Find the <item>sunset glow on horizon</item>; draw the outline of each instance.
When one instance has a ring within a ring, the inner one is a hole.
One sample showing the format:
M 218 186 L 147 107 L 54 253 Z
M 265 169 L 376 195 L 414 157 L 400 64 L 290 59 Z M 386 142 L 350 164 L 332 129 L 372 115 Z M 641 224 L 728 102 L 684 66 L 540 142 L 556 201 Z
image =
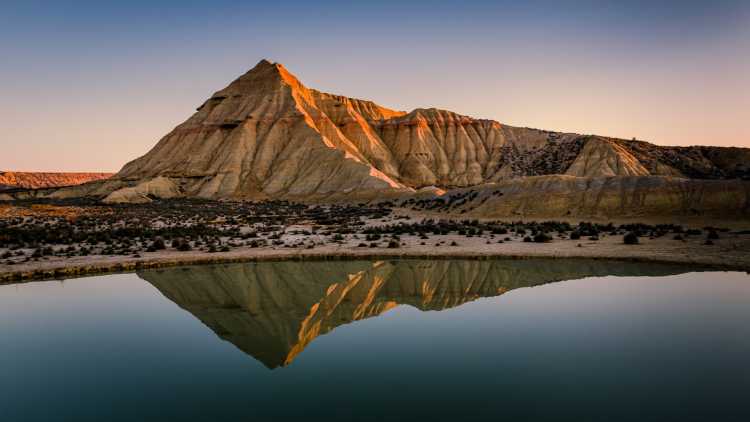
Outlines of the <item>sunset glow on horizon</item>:
M 689 0 L 659 2 L 658 6 L 646 1 L 520 2 L 382 2 L 362 4 L 336 1 L 247 4 L 227 2 L 130 2 L 126 5 L 105 5 L 95 2 L 18 2 L 5 7 L 0 19 L 2 70 L 0 170 L 37 171 L 117 171 L 127 162 L 144 154 L 175 126 L 188 118 L 203 101 L 264 58 L 283 64 L 309 88 L 371 100 L 385 107 L 407 111 L 420 107 L 435 107 L 511 125 L 649 141 L 661 145 L 750 146 L 750 3 L 741 1 L 702 2 Z

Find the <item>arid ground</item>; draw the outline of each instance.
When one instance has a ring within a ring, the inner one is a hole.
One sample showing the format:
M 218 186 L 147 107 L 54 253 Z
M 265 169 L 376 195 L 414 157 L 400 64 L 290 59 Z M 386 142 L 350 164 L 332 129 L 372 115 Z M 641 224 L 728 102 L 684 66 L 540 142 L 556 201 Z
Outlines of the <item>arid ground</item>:
M 369 205 L 304 205 L 281 201 L 259 202 L 231 202 L 171 200 L 139 205 L 102 205 L 88 201 L 42 202 L 18 202 L 0 206 L 0 281 L 51 278 L 181 264 L 293 259 L 323 259 L 420 257 L 523 258 L 529 257 L 590 258 L 668 262 L 705 265 L 728 269 L 750 270 L 750 232 L 738 226 L 657 224 L 550 221 L 500 221 L 431 216 L 412 210 Z

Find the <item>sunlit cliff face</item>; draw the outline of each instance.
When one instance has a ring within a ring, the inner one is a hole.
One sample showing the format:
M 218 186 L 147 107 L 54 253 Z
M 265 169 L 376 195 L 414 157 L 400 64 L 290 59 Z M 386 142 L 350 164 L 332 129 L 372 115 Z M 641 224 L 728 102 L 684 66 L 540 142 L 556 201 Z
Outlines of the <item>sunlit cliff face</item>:
M 314 339 L 346 324 L 380 315 L 397 306 L 408 305 L 424 311 L 438 311 L 458 306 L 482 297 L 496 296 L 513 289 L 557 281 L 601 275 L 666 275 L 686 271 L 674 265 L 646 265 L 578 260 L 572 262 L 547 260 L 501 261 L 450 260 L 440 261 L 399 260 L 374 262 L 354 261 L 330 262 L 270 262 L 261 264 L 233 264 L 138 272 L 139 276 L 152 284 L 168 298 L 203 322 L 221 338 L 228 341 L 269 368 L 289 365 Z

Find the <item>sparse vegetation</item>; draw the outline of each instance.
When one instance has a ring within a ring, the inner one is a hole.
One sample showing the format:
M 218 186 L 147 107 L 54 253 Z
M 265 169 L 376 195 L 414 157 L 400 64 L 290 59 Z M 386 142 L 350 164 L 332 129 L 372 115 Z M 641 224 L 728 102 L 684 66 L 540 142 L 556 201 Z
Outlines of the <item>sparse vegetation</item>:
M 513 242 L 542 243 L 584 239 L 595 241 L 603 237 L 620 236 L 624 244 L 639 244 L 642 236 L 653 240 L 667 235 L 676 240 L 688 241 L 690 237 L 705 234 L 706 245 L 712 245 L 726 229 L 708 227 L 699 229 L 667 224 L 654 225 L 638 224 L 619 225 L 584 222 L 574 223 L 555 221 L 484 221 L 469 219 L 416 218 L 398 214 L 384 205 L 306 205 L 283 201 L 247 202 L 228 203 L 192 200 L 159 200 L 149 204 L 134 206 L 106 206 L 94 203 L 31 201 L 14 205 L 29 211 L 0 219 L 0 264 L 13 265 L 25 262 L 88 256 L 123 256 L 149 258 L 150 254 L 162 251 L 166 254 L 187 253 L 196 254 L 229 252 L 239 248 L 306 249 L 331 246 L 338 248 L 386 248 L 460 246 L 507 249 L 504 243 Z M 461 199 L 471 197 L 473 193 L 469 189 Z M 65 215 L 58 210 L 76 210 Z

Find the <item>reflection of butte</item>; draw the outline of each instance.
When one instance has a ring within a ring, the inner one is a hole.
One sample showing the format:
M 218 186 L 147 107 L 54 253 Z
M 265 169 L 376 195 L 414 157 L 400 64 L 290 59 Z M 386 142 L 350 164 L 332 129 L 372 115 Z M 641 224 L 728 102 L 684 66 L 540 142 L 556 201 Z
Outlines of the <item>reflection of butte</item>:
M 686 271 L 682 266 L 583 260 L 396 260 L 379 261 L 277 262 L 196 266 L 164 270 L 141 271 L 138 275 L 152 284 L 172 301 L 198 318 L 218 335 L 271 368 L 287 365 L 315 338 L 341 325 L 381 314 L 402 303 L 422 310 L 440 310 L 457 306 L 481 297 L 496 296 L 513 289 L 557 281 L 593 276 L 616 275 L 625 276 L 674 274 Z

